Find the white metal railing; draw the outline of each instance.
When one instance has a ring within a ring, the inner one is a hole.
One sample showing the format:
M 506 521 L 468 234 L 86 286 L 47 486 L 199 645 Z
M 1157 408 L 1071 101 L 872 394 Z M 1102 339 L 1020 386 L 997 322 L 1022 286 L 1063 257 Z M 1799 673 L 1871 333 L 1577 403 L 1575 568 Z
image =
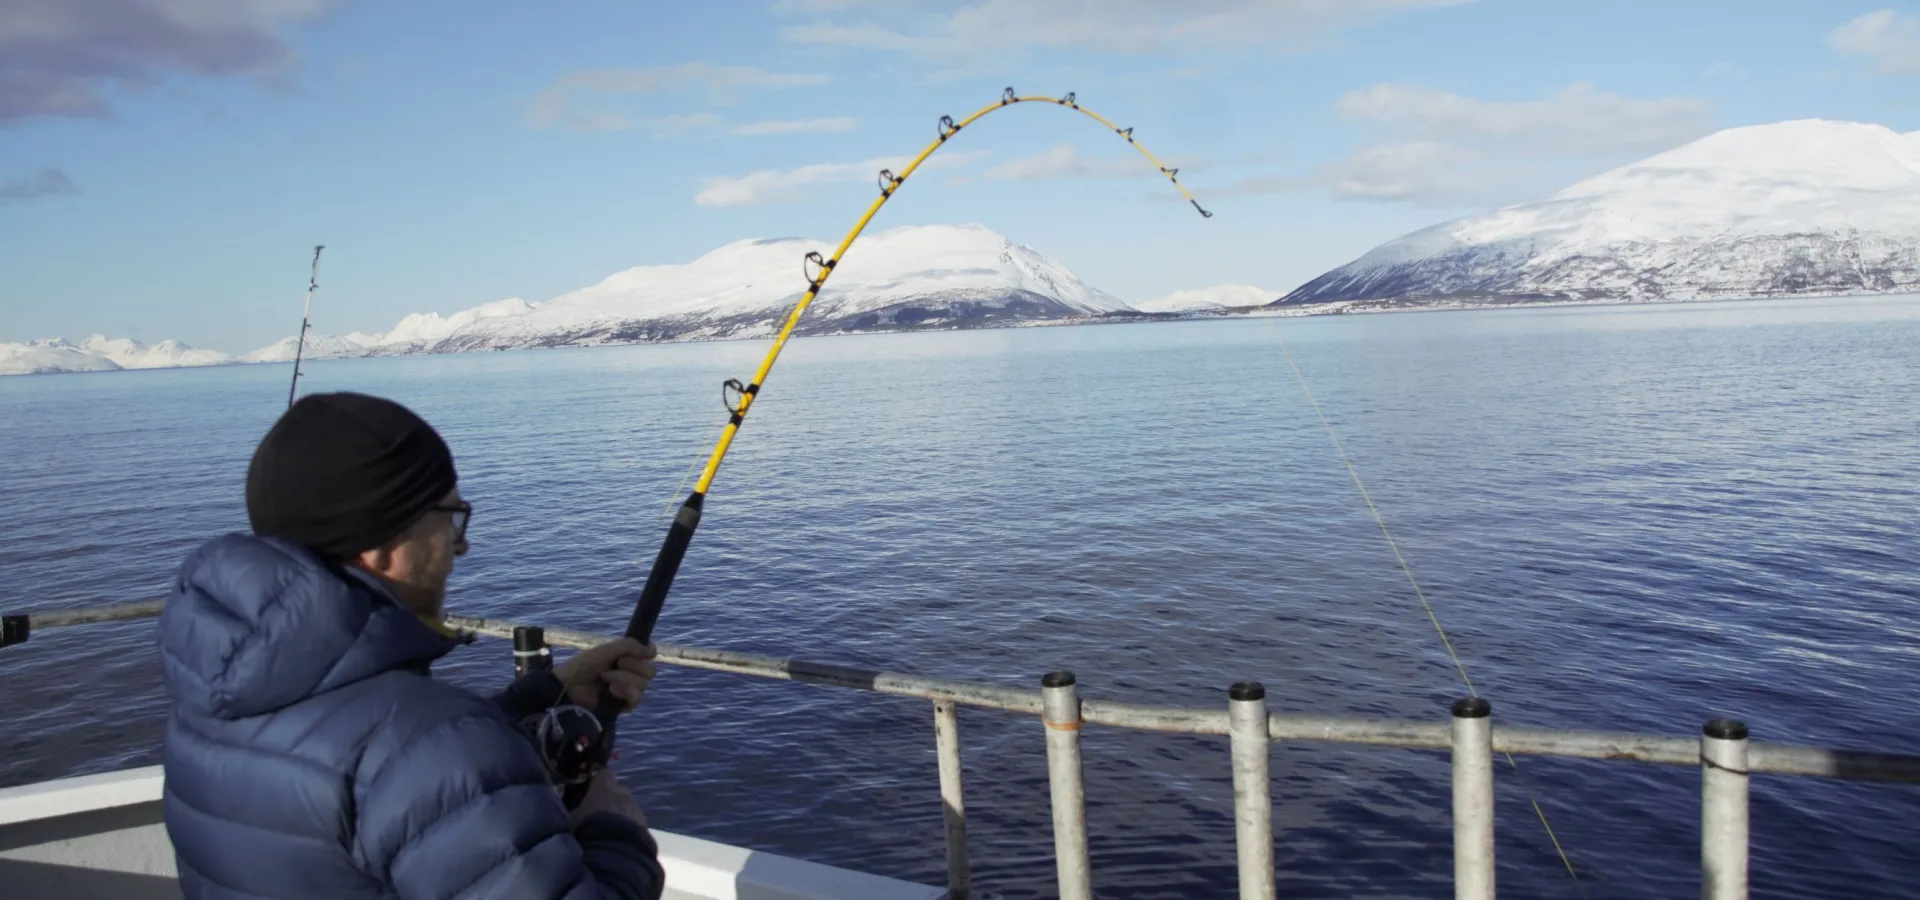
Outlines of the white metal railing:
M 1467 697 L 1453 704 L 1449 723 L 1272 714 L 1267 709 L 1264 689 L 1257 681 L 1234 684 L 1224 708 L 1200 709 L 1081 699 L 1073 672 L 1045 674 L 1037 691 L 779 658 L 758 654 L 658 644 L 658 663 L 932 700 L 947 850 L 948 887 L 950 900 L 972 897 L 956 710 L 959 704 L 1041 716 L 1046 736 L 1059 894 L 1062 900 L 1088 900 L 1092 897 L 1079 736 L 1083 724 L 1230 738 L 1240 896 L 1244 900 L 1274 900 L 1275 880 L 1268 753 L 1271 742 L 1320 742 L 1444 750 L 1451 753 L 1456 900 L 1490 900 L 1495 896 L 1492 767 L 1495 753 L 1595 759 L 1699 767 L 1702 775 L 1702 895 L 1705 900 L 1743 900 L 1748 896 L 1748 777 L 1755 772 L 1920 785 L 1920 756 L 1753 742 L 1744 723 L 1724 718 L 1706 722 L 1697 740 L 1630 733 L 1495 727 L 1487 700 Z M 586 649 L 615 636 L 451 615 L 448 623 L 468 633 L 514 639 L 517 668 L 546 656 L 546 645 Z M 155 601 L 1 617 L 0 646 L 19 642 L 45 628 L 158 616 L 164 602 Z

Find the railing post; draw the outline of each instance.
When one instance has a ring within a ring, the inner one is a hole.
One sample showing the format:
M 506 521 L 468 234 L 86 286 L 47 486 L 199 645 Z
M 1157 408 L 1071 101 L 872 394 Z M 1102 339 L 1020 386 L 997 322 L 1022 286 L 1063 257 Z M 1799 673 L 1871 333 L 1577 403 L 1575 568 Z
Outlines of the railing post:
M 1043 677 L 1043 719 L 1045 726 L 1060 900 L 1091 900 L 1090 866 L 1079 742 L 1079 732 L 1082 721 L 1075 677 L 1071 671 L 1060 670 Z
M 1493 825 L 1492 737 L 1490 704 L 1485 699 L 1471 697 L 1458 700 L 1452 705 L 1451 742 L 1454 830 L 1455 900 L 1492 900 L 1495 896 L 1495 863 Z
M 1702 773 L 1702 900 L 1746 900 L 1748 893 L 1749 818 L 1748 727 L 1736 719 L 1715 719 L 1704 724 L 1699 755 Z
M 949 700 L 936 700 L 934 704 L 938 766 L 946 839 L 948 890 L 947 900 L 971 900 L 970 865 L 966 841 L 966 822 L 962 786 L 961 758 L 955 704 Z
M 545 641 L 543 628 L 536 626 L 515 626 L 513 630 L 513 652 L 515 677 L 526 675 L 530 672 L 550 669 L 552 664 L 551 651 Z
M 1239 897 L 1243 900 L 1274 900 L 1276 890 L 1269 767 L 1269 725 L 1264 686 L 1258 682 L 1239 682 L 1229 689 L 1229 721 L 1239 873 Z

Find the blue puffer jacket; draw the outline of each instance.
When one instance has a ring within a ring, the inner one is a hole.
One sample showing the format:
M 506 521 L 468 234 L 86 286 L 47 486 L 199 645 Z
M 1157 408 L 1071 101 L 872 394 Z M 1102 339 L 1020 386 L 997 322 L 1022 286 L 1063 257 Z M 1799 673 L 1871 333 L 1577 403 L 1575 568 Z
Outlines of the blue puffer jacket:
M 303 549 L 276 540 L 236 535 L 210 541 L 185 562 L 160 622 L 160 645 L 172 708 L 165 748 L 165 821 L 176 851 L 183 890 L 189 899 L 293 898 L 658 900 L 664 887 L 655 847 L 645 829 L 622 817 L 598 813 L 573 830 L 531 742 L 515 725 L 516 718 L 556 701 L 562 689 L 550 672 L 527 676 L 498 698 L 487 699 L 428 677 L 428 665 L 457 645 L 400 607 L 378 580 L 356 570 L 330 566 Z

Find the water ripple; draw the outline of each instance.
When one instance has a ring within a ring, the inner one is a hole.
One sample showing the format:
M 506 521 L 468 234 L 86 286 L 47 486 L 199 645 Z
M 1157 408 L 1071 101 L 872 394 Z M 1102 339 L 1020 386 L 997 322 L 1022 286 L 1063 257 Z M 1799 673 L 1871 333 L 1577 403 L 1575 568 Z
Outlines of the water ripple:
M 1088 696 L 1195 705 L 1219 703 L 1232 680 L 1263 679 L 1277 711 L 1436 718 L 1462 689 L 1447 657 L 1261 321 L 798 340 L 792 345 L 727 463 L 660 630 L 661 639 L 1029 687 L 1050 668 L 1075 668 Z M 1506 722 L 1689 734 L 1710 715 L 1741 714 L 1763 739 L 1919 752 L 1920 458 L 1920 302 L 1910 299 L 1347 317 L 1282 322 L 1282 328 L 1475 679 Z M 457 450 L 476 548 L 455 577 L 459 611 L 612 631 L 624 621 L 688 468 L 719 433 L 718 381 L 750 371 L 765 348 L 758 342 L 313 363 L 309 389 L 357 388 L 400 398 L 434 420 Z M 193 545 L 246 522 L 239 492 L 249 452 L 279 411 L 284 366 L 0 380 L 0 486 L 10 503 L 0 553 L 7 606 L 57 607 L 158 595 Z M 933 883 L 942 881 L 941 819 L 927 703 L 668 670 L 627 734 L 621 765 L 656 823 L 681 832 Z M 1436 753 L 1292 745 L 1274 750 L 1276 858 L 1287 897 L 1440 897 L 1451 883 L 1447 760 Z M 1598 899 L 1696 893 L 1698 776 L 1689 771 L 1543 758 L 1497 774 L 1500 884 L 1515 896 L 1576 896 L 1526 799 L 1537 797 Z M 1110 898 L 1229 896 L 1234 876 L 1230 772 L 1222 739 L 1087 730 L 1084 751 L 1096 886 Z M 124 624 L 46 633 L 0 657 L 10 702 L 0 717 L 0 785 L 155 762 L 164 712 L 149 625 Z M 1755 897 L 1901 896 L 1920 874 L 1920 794 L 1850 784 L 1763 777 L 1754 784 Z M 960 713 L 976 882 L 1005 898 L 1049 897 L 1053 870 L 1042 734 L 1034 720 L 970 709 Z M 476 686 L 499 682 L 508 659 L 491 641 L 453 654 L 445 674 Z

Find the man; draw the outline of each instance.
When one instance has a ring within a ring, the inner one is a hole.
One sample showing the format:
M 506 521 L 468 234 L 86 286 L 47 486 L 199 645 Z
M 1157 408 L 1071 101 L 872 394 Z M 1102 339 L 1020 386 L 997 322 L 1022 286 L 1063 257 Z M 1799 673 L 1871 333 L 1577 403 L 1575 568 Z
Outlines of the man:
M 451 453 L 433 428 L 398 403 L 344 392 L 306 396 L 286 412 L 258 446 L 247 475 L 246 498 L 253 534 L 221 536 L 198 549 L 183 565 L 160 622 L 160 644 L 172 710 L 165 747 L 165 818 L 188 900 L 342 898 L 394 900 L 659 900 L 665 880 L 645 821 L 623 787 L 603 770 L 570 815 L 522 725 L 566 697 L 591 709 L 606 690 L 632 709 L 653 675 L 652 648 L 624 639 L 581 653 L 557 671 L 527 675 L 492 700 L 430 678 L 429 665 L 461 642 L 441 621 L 447 580 L 465 542 L 470 506 L 461 500 Z

